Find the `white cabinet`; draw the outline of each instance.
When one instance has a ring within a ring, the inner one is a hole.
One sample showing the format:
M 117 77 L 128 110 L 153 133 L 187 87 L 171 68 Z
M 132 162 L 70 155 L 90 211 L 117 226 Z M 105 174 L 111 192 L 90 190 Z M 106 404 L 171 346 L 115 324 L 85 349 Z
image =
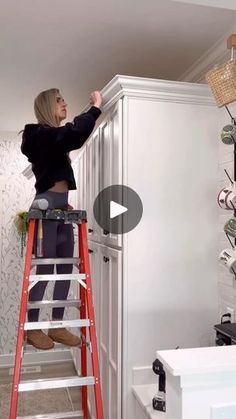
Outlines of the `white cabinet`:
M 109 248 L 101 247 L 101 265 L 100 322 L 100 360 L 101 376 L 104 402 L 105 418 L 119 418 L 121 415 L 121 354 L 121 343 L 122 339 L 121 332 L 121 294 L 122 290 L 121 277 L 121 251 Z
M 121 247 L 122 243 L 122 236 L 120 235 L 110 233 L 100 227 L 94 219 L 93 210 L 93 204 L 99 192 L 109 186 L 122 183 L 122 103 L 121 99 L 112 109 L 110 113 L 105 118 L 100 127 L 96 130 L 88 141 L 86 147 L 86 165 L 87 163 L 86 178 L 87 201 L 86 205 L 88 216 L 88 225 L 89 239 L 100 242 L 113 247 Z
M 101 260 L 100 245 L 89 241 L 88 244 L 90 259 L 90 264 L 92 284 L 93 300 L 94 304 L 95 316 L 95 324 L 97 336 L 98 348 L 98 354 L 100 359 L 100 350 L 99 346 L 100 338 L 100 310 L 101 280 L 100 268 Z M 96 419 L 96 414 L 94 396 L 94 390 L 90 385 L 88 388 L 89 405 L 90 415 L 91 419 Z M 89 355 L 88 360 L 88 375 L 92 375 L 91 357 Z
M 215 197 L 217 192 L 218 126 L 219 111 L 206 85 L 184 83 L 124 76 L 117 76 L 102 90 L 103 102 L 103 115 L 100 125 L 92 135 L 85 147 L 87 154 L 87 169 L 81 156 L 80 181 L 86 186 L 87 192 L 86 208 L 88 212 L 88 226 L 93 230 L 89 237 L 94 252 L 91 256 L 98 335 L 98 339 L 105 414 L 105 419 L 134 419 L 135 413 L 131 390 L 134 383 L 133 368 L 149 369 L 157 350 L 179 347 L 207 346 L 211 340 L 211 330 L 217 319 L 217 276 L 218 256 L 217 251 L 218 209 Z M 135 229 L 121 236 L 106 234 L 93 219 L 92 208 L 97 192 L 113 184 L 123 184 L 135 190 L 143 202 L 143 217 Z
M 236 386 L 236 367 L 235 363 L 236 351 L 236 345 L 231 346 L 185 349 L 157 351 L 157 357 L 163 364 L 166 374 L 166 419 L 226 419 L 235 418 L 236 412 L 235 396 Z
M 100 366 L 101 381 L 104 407 L 104 418 L 117 418 L 121 417 L 121 354 L 122 350 L 121 343 L 121 318 L 122 314 L 121 307 L 122 292 L 121 271 L 121 250 L 112 249 L 90 241 L 89 246 L 91 268 L 92 284 L 94 301 L 96 325 Z M 89 390 L 89 395 L 92 418 L 94 414 L 94 408 L 93 391 Z
M 107 116 L 100 126 L 100 167 L 103 169 L 100 174 L 100 191 L 109 186 L 117 184 L 122 184 L 122 100 L 119 100 L 117 104 L 112 108 Z
M 90 240 L 99 241 L 100 234 L 101 228 L 97 223 L 94 218 L 93 211 L 93 207 L 94 201 L 97 196 L 99 192 L 99 145 L 100 131 L 101 130 L 97 129 L 87 143 L 86 148 L 86 163 L 87 167 L 86 176 L 87 203 L 88 232 Z

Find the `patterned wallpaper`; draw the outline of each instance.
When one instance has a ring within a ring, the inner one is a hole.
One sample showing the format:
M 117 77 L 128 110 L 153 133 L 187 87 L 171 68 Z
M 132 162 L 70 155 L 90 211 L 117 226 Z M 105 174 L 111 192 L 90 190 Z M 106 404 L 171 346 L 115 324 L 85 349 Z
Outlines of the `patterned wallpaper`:
M 34 196 L 34 177 L 29 180 L 21 173 L 28 164 L 27 159 L 20 153 L 20 138 L 0 142 L 0 159 L 1 163 L 0 172 L 0 253 L 0 332 L 0 355 L 13 353 L 15 351 L 16 335 L 18 323 L 18 317 L 19 303 L 21 290 L 24 259 L 20 254 L 21 252 L 20 239 L 13 222 L 14 217 L 17 212 L 21 210 L 27 210 Z M 76 202 L 77 194 L 74 192 L 70 194 L 70 202 L 76 209 Z M 45 298 L 50 298 L 53 284 L 50 283 L 45 294 Z M 49 318 L 49 313 L 44 312 L 40 320 L 45 320 Z M 76 160 L 73 166 L 76 172 Z M 72 296 L 73 290 L 71 286 L 70 296 Z M 70 314 L 70 319 L 74 316 Z

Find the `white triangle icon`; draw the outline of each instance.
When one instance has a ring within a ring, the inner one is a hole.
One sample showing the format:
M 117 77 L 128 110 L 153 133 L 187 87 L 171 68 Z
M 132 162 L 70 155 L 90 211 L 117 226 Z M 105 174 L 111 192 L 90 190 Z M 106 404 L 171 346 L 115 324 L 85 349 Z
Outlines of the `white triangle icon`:
M 119 204 L 114 201 L 110 201 L 110 218 L 113 218 L 121 214 L 126 212 L 127 210 L 128 212 L 128 208 L 125 207 Z

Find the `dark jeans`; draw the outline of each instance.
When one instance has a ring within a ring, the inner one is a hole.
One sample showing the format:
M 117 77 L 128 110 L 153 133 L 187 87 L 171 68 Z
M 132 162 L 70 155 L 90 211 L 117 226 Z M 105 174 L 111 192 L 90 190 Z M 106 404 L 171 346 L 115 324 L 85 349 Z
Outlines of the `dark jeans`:
M 65 224 L 61 221 L 43 220 L 43 254 L 45 258 L 54 258 L 73 257 L 74 245 L 74 241 L 73 228 L 72 224 Z M 66 209 L 68 204 L 68 192 L 64 193 L 51 191 L 45 191 L 47 192 L 36 195 L 34 199 L 43 198 L 47 199 L 49 203 L 49 209 Z M 66 300 L 68 295 L 70 285 L 70 281 L 65 280 L 61 281 L 56 281 L 54 287 L 53 300 Z M 29 301 L 42 301 L 48 281 L 40 281 L 29 291 Z M 54 265 L 40 265 L 42 266 L 37 266 L 36 273 L 41 275 L 46 274 L 53 274 L 54 269 Z M 58 274 L 71 274 L 73 269 L 73 265 L 63 264 L 56 265 L 56 270 Z M 53 308 L 52 313 L 52 320 L 62 320 L 65 308 Z M 39 315 L 39 309 L 31 309 L 28 313 L 28 321 L 38 321 Z

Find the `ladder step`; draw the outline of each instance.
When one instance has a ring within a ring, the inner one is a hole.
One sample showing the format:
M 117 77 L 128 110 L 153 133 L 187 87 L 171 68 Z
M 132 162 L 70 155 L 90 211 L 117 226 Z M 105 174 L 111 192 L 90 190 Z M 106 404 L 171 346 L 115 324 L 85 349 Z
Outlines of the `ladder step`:
M 83 412 L 84 411 L 74 411 L 72 412 L 67 412 L 55 413 L 39 415 L 27 416 L 17 416 L 17 419 L 66 419 L 84 417 Z
M 49 275 L 29 275 L 29 280 L 30 282 L 37 281 L 49 281 L 68 280 L 77 280 L 77 281 L 86 279 L 86 275 L 84 274 L 53 274 Z
M 25 322 L 24 329 L 25 330 L 34 330 L 45 329 L 54 328 L 73 327 L 79 327 L 77 328 L 85 327 L 89 327 L 90 325 L 90 320 L 88 319 L 80 319 L 76 320 L 69 320 L 55 321 L 29 322 Z
M 27 353 L 28 355 L 38 353 L 43 350 L 39 349 L 27 343 L 25 343 L 24 348 L 24 352 L 25 356 Z M 69 349 L 70 350 L 67 345 L 64 345 L 60 343 L 54 342 L 54 346 L 52 349 L 48 349 L 49 352 L 52 353 L 52 351 L 57 351 L 57 352 L 61 351 L 65 351 Z M 47 351 L 48 350 L 44 350 L 43 351 L 44 355 Z
M 74 258 L 32 258 L 31 266 L 50 264 L 79 264 L 80 260 L 80 258 L 76 257 Z
M 19 383 L 18 391 L 21 392 L 27 391 L 47 389 L 58 388 L 63 388 L 81 386 L 95 385 L 95 380 L 93 376 L 83 377 L 76 377 L 72 376 L 72 377 L 53 379 L 47 379 L 29 380 L 23 381 Z
M 29 301 L 27 309 L 43 308 L 47 308 L 66 307 L 71 307 L 80 308 L 81 303 L 80 300 L 74 299 L 71 299 L 67 300 L 46 300 L 30 302 Z
M 67 412 L 55 413 L 39 415 L 27 416 L 17 416 L 17 419 L 66 419 L 84 417 L 83 412 L 84 411 L 74 411 L 72 412 Z

